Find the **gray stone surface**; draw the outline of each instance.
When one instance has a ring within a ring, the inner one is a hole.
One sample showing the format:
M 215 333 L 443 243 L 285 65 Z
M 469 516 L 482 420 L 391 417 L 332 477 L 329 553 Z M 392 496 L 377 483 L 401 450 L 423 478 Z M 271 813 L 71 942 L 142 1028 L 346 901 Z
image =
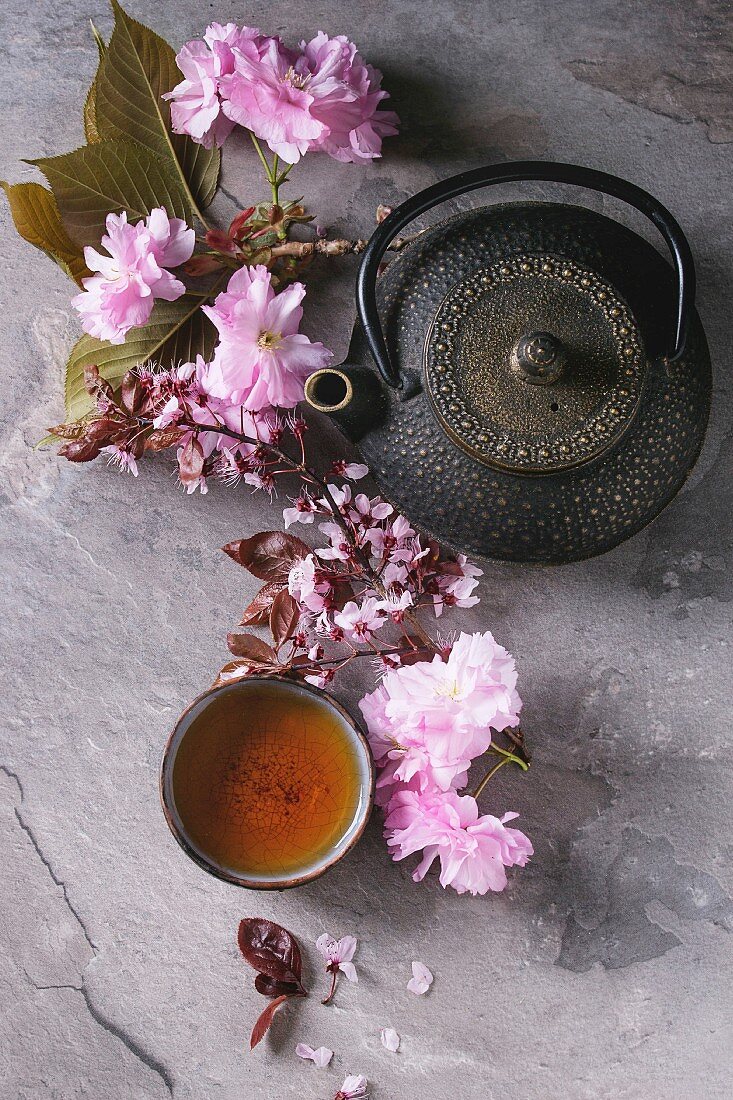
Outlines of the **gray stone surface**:
M 105 468 L 73 468 L 32 445 L 62 414 L 62 362 L 77 330 L 64 277 L 14 235 L 2 204 L 3 429 L 2 466 L 4 693 L 0 793 L 2 829 L 2 1093 L 13 1100 L 137 1100 L 332 1096 L 346 1070 L 368 1074 L 376 1098 L 679 1100 L 730 1096 L 732 921 L 730 646 L 731 595 L 731 75 L 730 4 L 715 0 L 455 2 L 211 4 L 130 1 L 130 10 L 177 43 L 200 32 L 208 17 L 245 19 L 296 37 L 319 28 L 347 32 L 383 70 L 405 127 L 380 164 L 352 168 L 314 157 L 295 176 L 325 226 L 367 234 L 377 201 L 392 202 L 456 169 L 524 155 L 579 161 L 629 177 L 667 201 L 689 233 L 700 272 L 699 308 L 708 331 L 717 379 L 709 438 L 685 492 L 648 531 L 601 560 L 559 569 L 486 566 L 481 606 L 452 623 L 491 629 L 517 656 L 535 765 L 528 779 L 503 772 L 486 795 L 486 807 L 516 808 L 536 845 L 536 858 L 501 897 L 459 898 L 432 880 L 419 887 L 387 858 L 376 817 L 358 851 L 325 878 L 293 893 L 254 896 L 210 879 L 185 858 L 168 835 L 155 791 L 160 750 L 175 715 L 209 681 L 225 655 L 223 639 L 254 587 L 216 548 L 271 522 L 267 502 L 216 487 L 206 499 L 182 497 L 166 459 L 150 464 L 136 482 Z M 7 2 L 2 12 L 3 177 L 33 178 L 21 158 L 65 151 L 81 140 L 80 105 L 95 62 L 86 16 L 108 31 L 110 16 L 101 0 Z M 269 1041 L 250 1056 L 244 1041 L 260 1003 L 235 947 L 237 919 L 259 913 L 279 919 L 309 945 L 323 929 L 359 936 L 359 987 L 342 988 L 329 1010 L 314 995 L 277 1023 Z M 313 272 L 308 324 L 343 353 L 352 321 L 353 263 Z M 244 142 L 226 149 L 224 187 L 242 203 L 255 195 L 257 166 Z M 404 990 L 411 959 L 423 959 L 437 974 L 431 993 L 418 1000 Z M 297 1039 L 336 1049 L 333 1068 L 320 1072 L 293 1056 Z M 378 1030 L 389 1024 L 404 1037 L 399 1055 L 381 1049 Z M 215 208 L 224 222 L 235 207 L 224 193 Z M 361 686 L 354 680 L 343 693 L 353 703 Z M 550 197 L 554 189 L 533 187 L 523 193 Z M 595 208 L 620 209 L 594 196 Z

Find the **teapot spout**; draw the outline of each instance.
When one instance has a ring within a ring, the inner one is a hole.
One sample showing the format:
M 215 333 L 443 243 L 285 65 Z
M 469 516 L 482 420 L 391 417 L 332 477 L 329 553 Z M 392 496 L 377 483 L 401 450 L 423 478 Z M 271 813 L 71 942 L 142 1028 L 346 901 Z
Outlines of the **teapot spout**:
M 386 400 L 382 382 L 374 371 L 367 367 L 344 364 L 317 370 L 307 378 L 304 389 L 306 402 L 314 409 L 331 417 L 339 426 L 351 441 L 356 443 L 382 418 L 386 410 Z

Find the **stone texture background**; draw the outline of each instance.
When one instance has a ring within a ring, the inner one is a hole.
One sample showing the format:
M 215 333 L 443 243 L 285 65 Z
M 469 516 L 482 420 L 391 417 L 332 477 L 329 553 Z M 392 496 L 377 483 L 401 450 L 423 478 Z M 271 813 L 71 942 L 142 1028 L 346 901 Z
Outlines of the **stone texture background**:
M 295 38 L 322 28 L 349 33 L 383 71 L 405 126 L 382 163 L 354 168 L 314 157 L 298 170 L 295 183 L 334 232 L 368 234 L 377 202 L 394 202 L 443 175 L 484 162 L 525 156 L 576 160 L 629 177 L 661 196 L 688 230 L 700 269 L 699 304 L 718 374 L 705 453 L 683 494 L 647 532 L 600 560 L 561 569 L 486 566 L 482 605 L 459 620 L 465 628 L 489 627 L 517 656 L 535 765 L 528 779 L 502 772 L 485 797 L 487 808 L 516 808 L 536 846 L 536 858 L 502 896 L 472 899 L 444 893 L 434 879 L 419 887 L 387 859 L 376 818 L 356 852 L 322 881 L 282 896 L 247 894 L 210 879 L 185 858 L 167 833 L 155 790 L 160 749 L 176 715 L 208 683 L 225 656 L 224 636 L 254 589 L 216 547 L 271 523 L 267 502 L 215 487 L 207 498 L 183 498 L 167 461 L 151 462 L 136 482 L 104 467 L 75 468 L 32 446 L 62 414 L 62 363 L 77 331 L 64 276 L 14 235 L 2 203 L 2 466 L 4 693 L 0 806 L 3 817 L 0 968 L 3 996 L 2 1092 L 10 1098 L 129 1100 L 331 1097 L 346 1071 L 368 1074 L 375 1098 L 557 1100 L 722 1098 L 730 1095 L 733 929 L 730 766 L 731 434 L 731 5 L 724 0 L 433 2 L 210 4 L 129 0 L 130 11 L 177 44 L 200 32 L 208 18 L 244 20 Z M 33 178 L 20 158 L 65 151 L 81 141 L 81 102 L 96 61 L 86 17 L 108 32 L 111 18 L 101 0 L 8 2 L 2 14 L 3 177 Z M 250 1056 L 244 1041 L 261 1002 L 235 948 L 236 921 L 257 912 L 280 920 L 309 945 L 322 930 L 359 935 L 359 986 L 343 988 L 329 1011 L 313 996 L 275 1025 L 270 1040 Z M 353 263 L 321 268 L 310 295 L 308 324 L 343 354 L 352 324 Z M 222 221 L 258 191 L 256 162 L 246 144 L 231 143 L 216 211 Z M 412 958 L 423 959 L 437 975 L 430 995 L 417 1000 L 404 990 Z M 297 1039 L 335 1048 L 333 1068 L 322 1072 L 294 1058 Z M 381 1050 L 378 1029 L 392 1024 L 404 1038 L 398 1056 Z M 553 198 L 555 189 L 534 186 L 522 193 Z M 616 213 L 616 205 L 595 196 L 583 200 Z M 353 703 L 361 686 L 353 681 L 343 695 Z

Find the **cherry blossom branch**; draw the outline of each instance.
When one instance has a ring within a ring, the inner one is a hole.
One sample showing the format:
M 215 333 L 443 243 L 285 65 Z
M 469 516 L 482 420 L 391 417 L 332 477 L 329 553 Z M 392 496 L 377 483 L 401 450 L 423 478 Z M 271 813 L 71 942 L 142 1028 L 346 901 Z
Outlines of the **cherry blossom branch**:
M 315 484 L 328 502 L 334 519 L 344 534 L 358 561 L 364 574 L 382 598 L 387 598 L 388 591 L 381 578 L 371 565 L 367 556 L 357 542 L 352 530 L 335 501 L 327 484 L 309 467 L 303 462 L 293 458 L 275 444 L 252 437 L 235 431 L 223 424 L 209 426 L 198 424 L 193 420 L 179 422 L 179 426 L 189 428 L 192 432 L 202 431 L 225 435 L 241 443 L 264 449 L 272 453 L 293 472 L 298 474 Z M 409 623 L 415 634 L 426 646 L 436 652 L 440 651 L 438 646 L 415 617 L 406 609 L 403 616 Z
M 321 238 L 309 242 L 291 241 L 275 246 L 271 249 L 271 256 L 276 257 L 288 256 L 298 258 L 305 258 L 316 254 L 330 256 L 340 256 L 348 254 L 361 254 L 369 242 L 365 239 L 358 239 L 354 240 L 342 239 L 329 240 Z M 400 251 L 422 234 L 418 233 L 411 236 L 395 238 L 388 246 L 388 251 Z

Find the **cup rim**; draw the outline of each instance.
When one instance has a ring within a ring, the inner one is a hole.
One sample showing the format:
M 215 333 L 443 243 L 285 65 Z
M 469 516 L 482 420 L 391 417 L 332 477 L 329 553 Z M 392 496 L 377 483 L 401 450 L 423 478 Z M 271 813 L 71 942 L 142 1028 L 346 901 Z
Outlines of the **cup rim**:
M 276 677 L 251 676 L 243 677 L 213 686 L 197 695 L 180 714 L 166 741 L 159 770 L 159 795 L 165 819 L 174 838 L 189 858 L 214 877 L 242 888 L 268 891 L 289 889 L 312 881 L 320 877 L 353 850 L 363 834 L 370 818 L 374 803 L 376 772 L 372 751 L 364 731 L 350 712 L 327 692 L 303 682 Z M 195 849 L 179 825 L 166 795 L 166 777 L 172 762 L 173 743 L 182 723 L 193 709 L 201 703 L 234 687 L 258 683 L 277 687 L 283 685 L 309 695 L 333 708 L 355 735 L 362 748 L 369 775 L 369 784 L 363 813 L 347 845 L 317 867 L 300 875 L 281 880 L 250 879 L 243 875 L 234 874 L 216 866 Z

